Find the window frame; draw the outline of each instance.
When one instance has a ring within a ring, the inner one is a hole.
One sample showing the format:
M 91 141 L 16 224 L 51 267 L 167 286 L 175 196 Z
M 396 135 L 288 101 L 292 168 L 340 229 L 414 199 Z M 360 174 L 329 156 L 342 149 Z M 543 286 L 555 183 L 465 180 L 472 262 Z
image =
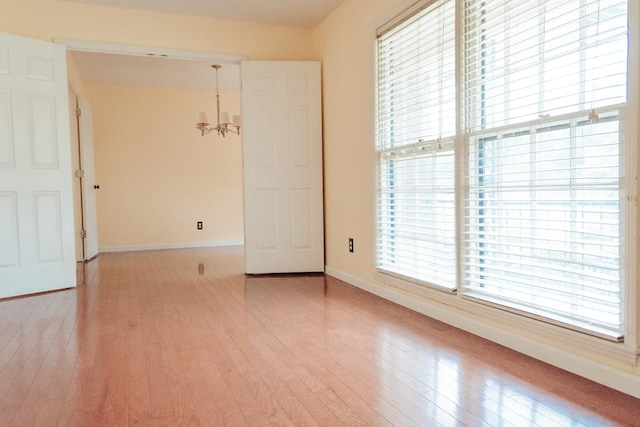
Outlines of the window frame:
M 386 159 L 393 161 L 422 160 L 436 162 L 439 154 L 447 156 L 451 153 L 454 182 L 448 188 L 454 204 L 451 224 L 454 243 L 457 237 L 455 226 L 456 205 L 455 200 L 456 191 L 455 184 L 455 152 L 457 128 L 457 115 L 449 133 L 448 128 L 442 125 L 442 114 L 444 110 L 440 110 L 438 115 L 441 134 L 417 139 L 405 138 L 400 140 L 400 144 L 381 142 L 380 128 L 376 126 L 376 182 L 375 237 L 374 264 L 378 274 L 400 279 L 405 282 L 430 287 L 446 292 L 455 292 L 457 280 L 456 274 L 458 270 L 455 260 L 451 269 L 451 274 L 454 278 L 452 285 L 448 286 L 437 282 L 438 274 L 433 275 L 429 278 L 420 278 L 404 273 L 402 268 L 391 268 L 388 252 L 394 252 L 389 249 L 379 256 L 377 249 L 381 240 L 386 240 L 387 236 L 379 233 L 380 229 L 379 223 L 388 219 L 380 212 L 384 210 L 391 211 L 391 206 L 384 209 L 379 207 L 381 199 L 394 188 L 384 188 L 380 185 L 384 178 L 386 173 L 381 166 Z M 390 32 L 398 31 L 397 35 L 402 33 L 403 25 L 424 10 L 440 3 L 435 10 L 442 7 L 441 11 L 444 25 L 444 9 L 450 5 L 457 6 L 455 0 L 430 0 L 416 5 L 393 20 L 394 24 L 378 29 L 376 41 L 376 109 L 376 118 L 383 112 L 389 112 L 393 110 L 386 105 L 392 102 L 390 95 L 385 92 L 384 102 L 380 102 L 382 97 L 380 87 L 381 77 L 379 73 L 378 61 L 380 50 L 379 40 Z M 457 48 L 456 39 L 445 38 L 443 32 L 439 47 L 447 46 L 447 42 L 452 42 L 454 53 Z M 433 108 L 433 104 L 429 104 L 428 96 L 419 99 L 421 108 Z M 405 129 L 405 133 L 410 135 L 420 127 L 412 124 Z M 390 137 L 394 134 L 392 124 L 385 131 L 384 135 Z M 431 245 L 437 245 L 433 241 L 426 239 L 416 239 L 417 244 L 427 242 Z M 440 62 L 445 55 L 439 49 L 437 53 Z M 437 91 L 442 100 L 443 87 L 439 86 Z M 453 16 L 453 26 L 457 25 L 457 16 Z M 408 256 L 400 259 L 411 263 Z M 446 68 L 443 61 L 438 64 L 441 68 Z M 435 191 L 431 194 L 446 194 L 441 191 Z M 458 110 L 454 100 L 453 105 L 453 111 Z M 452 83 L 455 91 L 455 75 Z M 455 73 L 456 64 L 454 59 L 453 69 Z M 400 59 L 405 52 L 401 51 Z M 388 77 L 394 73 L 386 73 Z M 455 245 L 452 252 L 456 253 Z M 432 247 L 429 252 L 434 252 Z M 397 116 L 402 118 L 401 113 Z M 389 67 L 393 65 L 386 63 Z
M 515 314 L 503 307 L 497 308 L 489 304 L 479 304 L 463 296 L 461 291 L 452 295 L 444 294 L 437 289 L 425 287 L 376 270 L 373 275 L 378 282 L 408 291 L 413 295 L 426 297 L 434 303 L 441 304 L 488 319 L 499 324 L 521 328 L 533 334 L 557 338 L 558 342 L 571 343 L 571 347 L 602 353 L 620 360 L 636 363 L 638 350 L 638 328 L 640 302 L 638 298 L 639 291 L 637 281 L 637 244 L 634 243 L 638 228 L 637 191 L 636 175 L 638 160 L 638 121 L 633 118 L 638 117 L 639 65 L 639 49 L 640 5 L 629 0 L 628 7 L 629 51 L 637 54 L 629 54 L 627 76 L 626 130 L 628 142 L 625 155 L 627 172 L 623 190 L 627 194 L 621 207 L 622 217 L 622 233 L 627 236 L 626 249 L 623 260 L 626 328 L 624 342 L 619 343 L 602 340 L 594 335 L 572 330 L 546 321 L 533 320 L 519 313 Z M 465 182 L 462 171 L 466 158 L 464 123 L 464 116 L 468 107 L 463 103 L 461 86 L 463 70 L 461 66 L 462 50 L 462 15 L 464 0 L 454 0 L 456 4 L 456 77 L 457 129 L 455 141 L 456 159 L 456 198 L 459 202 L 464 194 Z M 460 261 L 464 256 L 464 241 L 462 237 L 462 203 L 456 203 L 457 278 L 456 289 L 460 289 L 462 277 L 462 265 Z M 390 19 L 377 30 L 379 34 L 393 27 L 418 11 L 428 6 L 432 1 L 425 0 L 417 3 L 408 9 Z M 377 86 L 378 79 L 376 73 L 374 81 Z M 377 236 L 377 225 L 373 226 Z M 377 160 L 374 169 L 378 170 Z M 375 54 L 374 61 L 378 61 Z

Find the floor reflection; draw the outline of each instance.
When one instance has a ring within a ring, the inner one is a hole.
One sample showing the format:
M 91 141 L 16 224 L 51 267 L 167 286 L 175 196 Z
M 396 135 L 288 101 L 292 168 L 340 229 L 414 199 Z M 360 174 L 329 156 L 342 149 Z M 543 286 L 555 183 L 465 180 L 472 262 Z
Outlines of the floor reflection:
M 483 420 L 489 424 L 504 423 L 521 426 L 608 426 L 612 424 L 594 414 L 585 413 L 584 409 L 570 404 L 564 404 L 557 400 L 553 403 L 544 403 L 547 397 L 542 393 L 522 385 L 518 386 L 503 382 L 496 378 L 486 377 L 485 386 L 482 391 L 483 401 Z
M 94 261 L 78 265 L 78 287 L 73 289 L 0 302 L 0 425 L 323 425 L 518 426 L 637 425 L 640 401 L 522 355 L 386 301 L 323 274 L 245 276 L 243 272 L 242 248 L 200 248 L 196 249 L 104 254 Z
M 385 391 L 382 397 L 389 400 L 392 394 L 415 395 L 412 400 L 413 411 L 430 425 L 457 425 L 461 419 L 460 408 L 465 405 L 464 398 L 460 392 L 460 365 L 457 358 L 453 352 L 442 351 L 437 347 L 412 341 L 410 332 L 396 328 L 382 328 L 378 340 L 378 349 L 381 359 L 379 363 L 380 377 L 385 386 L 381 389 Z
M 397 401 L 399 395 L 404 396 L 404 412 L 413 414 L 412 419 L 421 419 L 428 425 L 453 425 L 528 426 L 604 426 L 613 424 L 589 409 L 548 392 L 548 380 L 541 376 L 537 382 L 518 379 L 519 374 L 531 375 L 527 370 L 531 364 L 530 359 L 493 344 L 473 346 L 472 342 L 482 342 L 468 334 L 471 352 L 457 345 L 464 342 L 460 337 L 447 341 L 436 336 L 430 337 L 411 325 L 404 325 L 398 321 L 389 323 L 378 330 L 376 351 L 379 355 L 376 366 L 381 400 Z M 519 360 L 526 362 L 511 375 L 505 373 L 500 369 L 505 366 L 516 367 Z M 584 403 L 597 405 L 597 401 Z M 466 334 L 456 330 L 455 334 Z

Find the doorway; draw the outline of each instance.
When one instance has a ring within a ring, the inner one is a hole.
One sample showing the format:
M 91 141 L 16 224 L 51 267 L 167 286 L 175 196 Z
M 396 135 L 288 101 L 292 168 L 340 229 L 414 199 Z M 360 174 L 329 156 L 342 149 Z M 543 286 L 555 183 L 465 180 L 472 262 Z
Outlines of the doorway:
M 221 108 L 233 114 L 240 114 L 239 57 L 222 56 L 170 51 L 165 55 L 157 50 L 100 44 L 88 47 L 79 42 L 68 45 L 72 71 L 78 76 L 80 91 L 90 102 L 94 110 L 95 148 L 96 168 L 99 174 L 98 227 L 100 235 L 100 252 L 109 252 L 205 246 L 243 245 L 241 137 L 237 135 L 228 135 L 224 138 L 214 133 L 202 136 L 195 127 L 198 111 L 207 111 L 212 118 L 216 106 L 215 75 L 210 64 L 220 63 Z
M 247 263 L 247 271 L 253 273 L 274 273 L 323 270 L 322 154 L 320 108 L 320 64 L 311 62 L 243 62 L 244 69 L 252 63 L 252 72 L 243 74 L 243 82 L 256 89 L 248 96 L 242 95 L 242 111 L 252 115 L 247 135 L 257 146 L 232 135 L 227 136 L 228 143 L 218 134 L 185 136 L 194 123 L 197 112 L 204 110 L 186 104 L 168 115 L 156 107 L 170 96 L 173 104 L 181 104 L 181 100 L 203 94 L 214 81 L 209 65 L 230 60 L 212 55 L 203 62 L 203 53 L 163 53 L 130 46 L 118 47 L 65 41 L 80 69 L 107 83 L 94 89 L 96 96 L 127 112 L 109 116 L 109 145 L 120 154 L 120 162 L 101 169 L 111 171 L 113 180 L 99 178 L 107 184 L 101 195 L 102 208 L 108 206 L 111 210 L 100 217 L 109 219 L 107 235 L 119 237 L 111 242 L 101 242 L 101 252 L 207 246 L 225 246 L 250 242 L 245 233 L 253 233 L 256 237 L 246 249 L 247 260 L 258 259 L 266 261 L 255 269 Z M 262 153 L 269 129 L 273 130 L 271 142 L 275 163 L 286 174 L 248 175 L 247 170 L 265 169 L 267 157 L 262 155 L 252 163 L 255 153 Z M 237 79 L 238 95 L 240 90 L 239 56 L 234 63 L 222 65 L 221 84 L 230 76 Z M 242 142 L 245 152 L 237 151 L 237 170 L 228 170 L 230 162 L 224 160 L 225 151 L 234 143 L 239 151 Z M 181 81 L 172 85 L 189 88 L 169 95 L 160 87 L 177 79 Z M 225 233 L 229 231 L 229 223 L 237 224 L 242 240 Z M 274 178 L 278 185 L 265 192 L 266 177 Z M 225 216 L 220 212 L 236 202 L 235 214 Z M 203 238 L 213 227 L 217 241 Z M 204 151 L 202 143 L 209 143 L 216 151 Z M 125 105 L 113 96 L 117 92 L 127 101 Z M 263 102 L 268 98 L 275 103 L 267 108 Z M 253 179 L 256 185 L 242 186 L 243 178 L 246 183 Z M 213 96 L 208 96 L 209 106 L 215 107 Z M 282 196 L 264 198 L 275 191 Z M 126 188 L 126 192 L 117 192 L 116 188 Z M 123 90 L 123 82 L 132 85 Z M 129 133 L 117 133 L 126 127 Z M 276 240 L 265 242 L 270 235 Z M 271 213 L 270 222 L 263 219 Z M 231 191 L 235 182 L 240 186 Z M 183 194 L 174 193 L 179 187 Z M 151 65 L 154 73 L 148 74 Z

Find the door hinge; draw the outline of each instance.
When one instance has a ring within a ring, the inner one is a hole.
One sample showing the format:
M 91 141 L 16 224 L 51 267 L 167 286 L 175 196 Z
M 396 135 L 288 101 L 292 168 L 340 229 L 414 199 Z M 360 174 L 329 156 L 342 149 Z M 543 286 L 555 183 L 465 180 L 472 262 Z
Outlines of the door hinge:
M 80 236 L 83 240 L 84 239 L 87 237 L 87 233 L 86 230 L 81 230 L 80 232 Z
M 82 110 L 80 108 L 76 108 L 75 111 L 76 118 L 77 117 L 81 117 L 82 113 Z
M 84 176 L 84 170 L 78 169 L 79 170 L 75 170 L 75 177 L 79 178 L 83 178 Z

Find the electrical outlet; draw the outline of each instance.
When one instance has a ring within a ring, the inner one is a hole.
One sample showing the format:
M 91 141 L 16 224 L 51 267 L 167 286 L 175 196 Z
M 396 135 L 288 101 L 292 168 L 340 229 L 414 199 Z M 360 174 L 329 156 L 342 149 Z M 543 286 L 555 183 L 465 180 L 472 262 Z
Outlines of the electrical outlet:
M 203 223 L 202 221 L 198 221 L 197 224 L 197 228 L 198 230 L 202 230 L 203 228 Z
M 350 253 L 353 253 L 354 251 L 354 240 L 353 238 L 349 238 L 348 243 L 348 249 Z

